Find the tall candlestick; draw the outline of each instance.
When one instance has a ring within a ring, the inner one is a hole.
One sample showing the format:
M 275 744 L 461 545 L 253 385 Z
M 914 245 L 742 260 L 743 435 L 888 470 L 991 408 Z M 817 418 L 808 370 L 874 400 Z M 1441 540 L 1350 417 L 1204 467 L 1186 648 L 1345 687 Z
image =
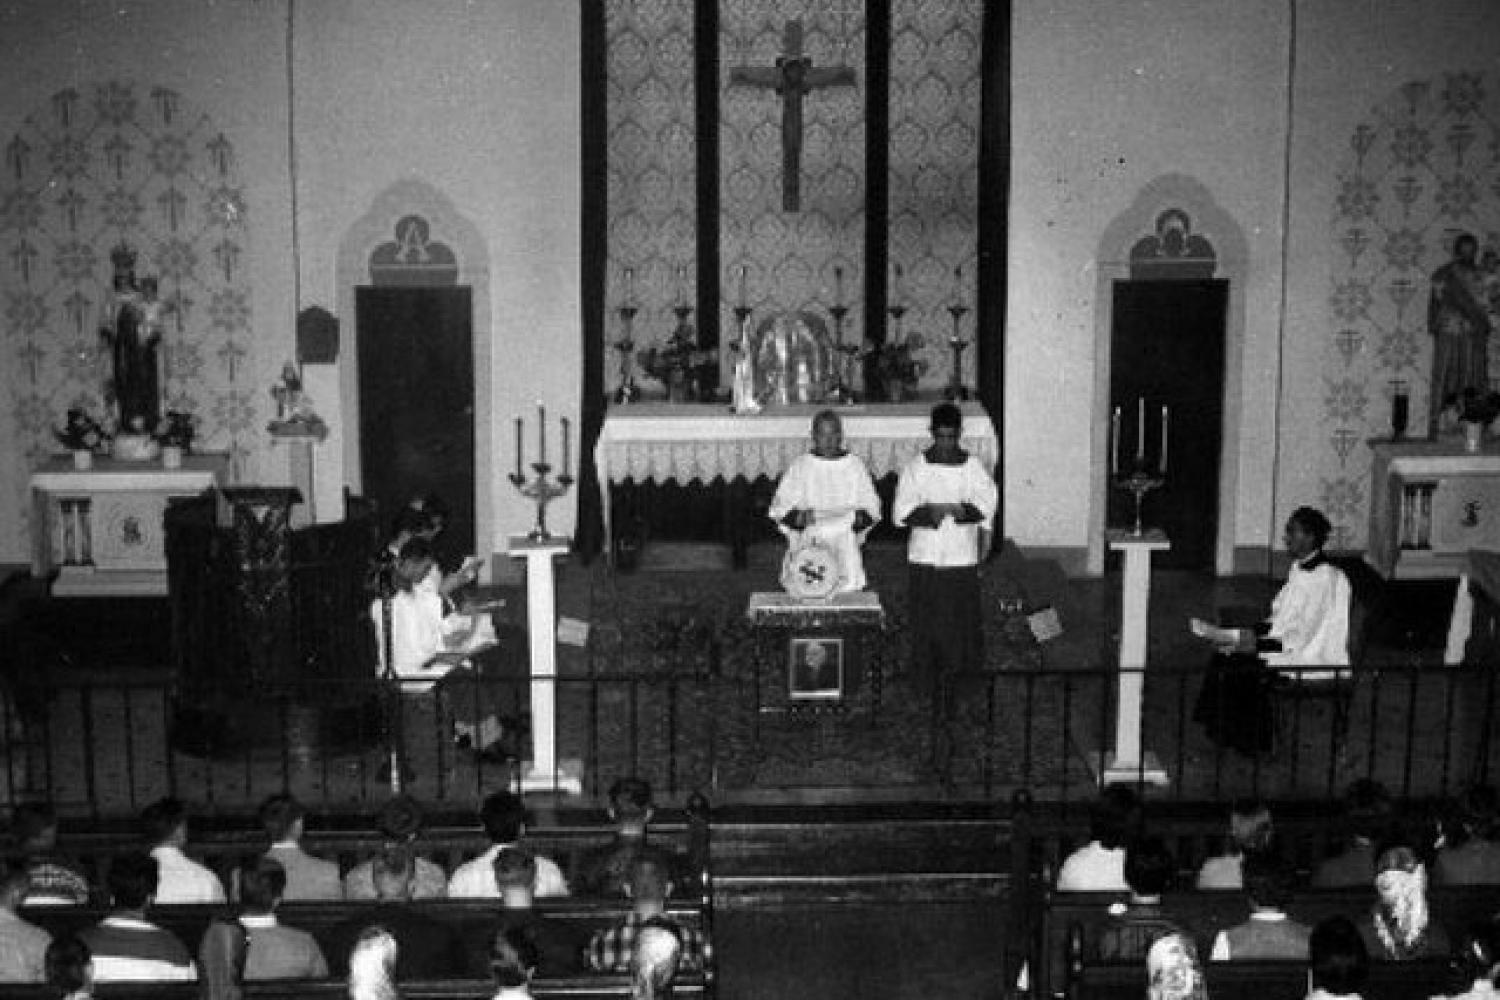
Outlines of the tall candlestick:
M 515 418 L 516 444 L 516 474 L 518 477 L 522 475 L 523 465 L 523 419 L 520 415 Z
M 1168 446 L 1169 408 L 1164 403 L 1161 408 L 1161 443 L 1159 461 L 1159 471 L 1164 474 L 1167 468 Z
M 834 271 L 835 279 L 835 306 L 843 307 L 843 271 L 842 267 L 835 267 Z
M 545 408 L 540 399 L 537 403 L 538 421 L 539 463 L 545 464 L 547 460 L 546 453 Z
M 1111 473 L 1118 475 L 1119 471 L 1119 452 L 1121 417 L 1121 410 L 1118 405 L 1113 408 L 1111 419 Z
M 564 416 L 560 420 L 562 432 L 562 462 L 561 471 L 566 474 L 570 468 L 570 421 L 568 417 Z
M 963 306 L 964 302 L 962 272 L 962 266 L 955 266 L 953 273 L 954 277 L 954 301 L 957 306 Z
M 624 305 L 629 306 L 633 303 L 634 297 L 634 273 L 633 268 L 626 267 L 625 272 L 625 284 Z
M 741 309 L 746 308 L 747 304 L 747 267 L 742 264 L 739 270 L 738 303 Z
M 1145 456 L 1145 405 L 1143 397 L 1138 397 L 1137 443 L 1136 456 L 1137 463 L 1143 463 Z

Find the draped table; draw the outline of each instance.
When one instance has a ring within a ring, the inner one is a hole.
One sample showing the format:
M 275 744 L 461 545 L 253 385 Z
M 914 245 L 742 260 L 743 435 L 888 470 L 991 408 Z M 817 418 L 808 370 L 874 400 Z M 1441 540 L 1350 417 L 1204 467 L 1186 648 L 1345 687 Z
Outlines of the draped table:
M 716 479 L 752 481 L 763 476 L 776 480 L 795 457 L 810 450 L 812 417 L 826 407 L 815 405 L 780 407 L 751 415 L 735 415 L 723 404 L 639 403 L 613 407 L 608 411 L 594 454 L 604 516 L 605 551 L 613 556 L 610 487 L 627 481 L 708 485 Z M 862 458 L 876 480 L 898 471 L 929 444 L 930 402 L 902 404 L 879 403 L 830 407 L 842 418 L 846 448 Z M 964 415 L 962 445 L 991 469 L 998 461 L 999 447 L 994 426 L 982 403 L 959 403 Z

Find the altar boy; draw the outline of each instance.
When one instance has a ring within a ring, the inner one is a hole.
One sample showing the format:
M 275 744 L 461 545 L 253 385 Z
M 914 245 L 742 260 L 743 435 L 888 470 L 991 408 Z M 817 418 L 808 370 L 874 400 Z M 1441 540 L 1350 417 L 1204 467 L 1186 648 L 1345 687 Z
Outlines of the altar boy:
M 841 568 L 838 592 L 863 590 L 867 582 L 860 549 L 867 532 L 879 519 L 880 501 L 863 460 L 843 448 L 842 422 L 833 410 L 824 410 L 815 415 L 812 426 L 813 451 L 794 460 L 785 473 L 772 500 L 768 513 L 788 540 L 790 551 L 810 542 L 822 543 L 835 551 Z
M 930 428 L 933 444 L 901 469 L 891 513 L 895 522 L 911 529 L 908 547 L 910 619 L 912 634 L 912 669 L 935 693 L 941 678 L 957 670 L 978 668 L 983 659 L 979 564 L 989 551 L 990 523 L 996 511 L 998 490 L 989 472 L 961 446 L 962 412 L 950 402 L 933 408 Z

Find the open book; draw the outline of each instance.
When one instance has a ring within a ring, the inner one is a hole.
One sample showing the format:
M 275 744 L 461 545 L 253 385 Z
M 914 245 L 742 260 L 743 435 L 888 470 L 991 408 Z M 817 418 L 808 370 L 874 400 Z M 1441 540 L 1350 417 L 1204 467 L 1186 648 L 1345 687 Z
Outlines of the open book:
M 1230 646 L 1239 647 L 1247 645 L 1253 646 L 1256 636 L 1254 629 L 1246 628 L 1232 628 L 1220 626 L 1200 618 L 1192 618 L 1189 625 L 1191 633 L 1217 646 Z

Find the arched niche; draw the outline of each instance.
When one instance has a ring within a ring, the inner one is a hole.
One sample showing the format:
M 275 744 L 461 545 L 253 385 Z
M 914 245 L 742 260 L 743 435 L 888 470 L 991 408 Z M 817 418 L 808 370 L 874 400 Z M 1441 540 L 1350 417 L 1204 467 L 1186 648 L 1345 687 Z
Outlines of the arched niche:
M 1248 247 L 1242 227 L 1215 200 L 1203 184 L 1190 176 L 1175 173 L 1161 176 L 1144 186 L 1127 209 L 1112 220 L 1101 237 L 1096 256 L 1094 379 L 1091 413 L 1089 526 L 1086 570 L 1089 575 L 1102 575 L 1105 555 L 1104 539 L 1108 466 L 1113 282 L 1132 278 L 1132 250 L 1136 253 L 1138 271 L 1141 242 L 1157 235 L 1162 218 L 1175 210 L 1190 219 L 1193 232 L 1211 246 L 1216 263 L 1212 276 L 1229 280 L 1225 336 L 1225 391 L 1219 483 L 1215 568 L 1218 575 L 1233 573 L 1239 467 L 1242 432 L 1242 375 Z

